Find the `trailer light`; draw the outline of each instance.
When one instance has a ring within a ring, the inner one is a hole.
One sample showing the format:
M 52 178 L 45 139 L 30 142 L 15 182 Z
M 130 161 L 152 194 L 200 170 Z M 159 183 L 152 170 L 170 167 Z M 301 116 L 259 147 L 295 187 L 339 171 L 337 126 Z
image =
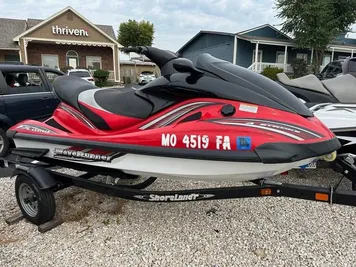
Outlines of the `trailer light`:
M 261 195 L 264 196 L 272 195 L 272 190 L 269 188 L 265 188 L 267 189 L 261 189 L 260 192 Z
M 321 201 L 329 201 L 329 195 L 324 193 L 316 193 L 315 195 L 315 199 Z

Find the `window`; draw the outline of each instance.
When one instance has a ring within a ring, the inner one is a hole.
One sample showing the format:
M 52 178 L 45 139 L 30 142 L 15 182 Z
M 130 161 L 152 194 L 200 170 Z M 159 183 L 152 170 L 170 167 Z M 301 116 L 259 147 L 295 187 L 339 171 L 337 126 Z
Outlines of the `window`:
M 4 61 L 7 62 L 20 62 L 20 59 L 18 53 L 17 55 L 15 54 L 5 54 L 4 57 Z
M 59 69 L 58 55 L 41 54 L 42 60 L 42 66 L 47 67 L 53 68 L 55 69 Z
M 71 50 L 67 52 L 66 57 L 67 66 L 69 66 L 73 68 L 74 69 L 76 69 L 78 65 L 79 60 L 78 53 L 75 51 Z
M 58 73 L 53 72 L 49 71 L 45 71 L 47 78 L 52 85 L 53 85 L 54 79 L 58 77 L 59 76 L 63 76 Z
M 353 59 L 349 61 L 349 72 L 356 72 L 356 60 L 354 59 Z
M 101 57 L 93 56 L 87 56 L 86 59 L 86 67 L 89 69 L 93 69 L 95 70 L 103 68 L 101 66 Z
M 322 65 L 325 66 L 331 62 L 331 55 L 328 54 L 324 55 L 324 56 Z
M 277 51 L 276 54 L 276 63 L 284 64 L 284 60 L 285 52 L 283 51 Z
M 306 53 L 297 53 L 296 57 L 298 58 L 305 59 L 303 60 L 308 61 L 308 54 Z
M 2 73 L 9 88 L 8 93 L 9 94 L 22 94 L 31 93 L 46 92 L 47 90 L 39 73 L 40 72 L 32 71 L 33 72 L 19 71 L 14 72 L 12 71 L 3 71 Z

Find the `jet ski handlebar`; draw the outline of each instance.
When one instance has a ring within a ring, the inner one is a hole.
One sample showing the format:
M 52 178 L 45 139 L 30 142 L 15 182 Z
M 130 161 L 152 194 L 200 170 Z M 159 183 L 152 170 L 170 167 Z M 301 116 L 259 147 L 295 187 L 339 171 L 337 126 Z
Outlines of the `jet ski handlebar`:
M 166 63 L 174 59 L 178 58 L 178 56 L 174 53 L 168 50 L 164 50 L 149 46 L 139 46 L 135 47 L 124 47 L 120 49 L 125 53 L 129 53 L 132 52 L 145 55 L 147 57 L 153 62 L 161 69 L 166 65 Z

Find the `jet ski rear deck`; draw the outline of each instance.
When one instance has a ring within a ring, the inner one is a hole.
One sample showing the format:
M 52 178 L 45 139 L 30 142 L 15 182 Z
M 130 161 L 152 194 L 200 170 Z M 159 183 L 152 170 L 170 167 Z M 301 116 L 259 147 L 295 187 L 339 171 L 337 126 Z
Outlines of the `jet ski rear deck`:
M 67 164 L 63 166 L 56 166 L 54 162 L 41 162 L 42 156 L 47 151 L 38 149 L 30 150 L 14 149 L 7 157 L 0 160 L 2 167 L 8 167 L 14 169 L 13 175 L 17 175 L 15 186 L 15 193 L 22 213 L 6 221 L 10 224 L 24 218 L 37 225 L 40 232 L 45 232 L 61 224 L 61 220 L 53 219 L 56 211 L 56 206 L 53 193 L 72 186 L 128 200 L 148 202 L 179 202 L 230 199 L 274 196 L 295 198 L 343 205 L 356 206 L 356 192 L 349 190 L 340 190 L 338 187 L 343 177 L 333 186 L 323 187 L 281 183 L 268 179 L 260 179 L 249 181 L 256 185 L 181 190 L 159 191 L 144 190 L 156 181 L 156 177 L 149 177 L 141 183 L 130 185 L 121 185 L 115 182 L 105 183 L 92 180 L 96 175 L 103 174 L 115 175 L 123 179 L 133 179 L 138 178 L 117 171 L 87 166 L 87 169 L 82 169 L 87 173 L 77 176 L 73 176 L 59 172 L 58 167 L 76 168 L 78 165 Z M 352 181 L 353 190 L 356 190 L 356 174 L 355 157 L 351 163 L 350 155 L 340 156 L 330 164 L 332 168 Z M 29 213 L 37 207 L 37 217 L 31 217 Z M 26 195 L 21 191 L 25 185 L 27 191 Z

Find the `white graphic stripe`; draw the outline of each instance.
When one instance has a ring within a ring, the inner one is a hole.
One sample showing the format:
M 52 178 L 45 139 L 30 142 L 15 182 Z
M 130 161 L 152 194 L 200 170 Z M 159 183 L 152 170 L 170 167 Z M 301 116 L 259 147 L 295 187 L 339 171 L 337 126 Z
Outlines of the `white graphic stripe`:
M 158 122 L 159 122 L 173 114 L 182 110 L 188 107 L 192 107 L 190 110 L 197 108 L 206 104 L 212 104 L 212 102 L 195 102 L 193 103 L 192 103 L 182 106 L 167 113 L 140 127 L 139 129 L 143 130 L 148 128 Z
M 227 125 L 234 125 L 238 126 L 255 128 L 269 131 L 278 133 L 292 138 L 299 141 L 303 141 L 304 139 L 295 135 L 291 134 L 290 133 L 275 129 L 267 127 L 256 125 L 241 123 L 229 122 L 218 121 L 214 122 L 217 123 Z
M 282 125 L 287 127 L 295 129 L 305 133 L 307 133 L 316 137 L 320 138 L 323 137 L 313 132 L 311 132 L 306 129 L 297 127 L 297 126 L 292 125 L 284 123 L 273 121 L 258 119 L 241 119 L 235 118 L 237 119 L 229 119 L 229 121 L 235 121 L 233 120 L 240 121 L 249 121 L 253 122 L 256 121 L 266 123 Z

